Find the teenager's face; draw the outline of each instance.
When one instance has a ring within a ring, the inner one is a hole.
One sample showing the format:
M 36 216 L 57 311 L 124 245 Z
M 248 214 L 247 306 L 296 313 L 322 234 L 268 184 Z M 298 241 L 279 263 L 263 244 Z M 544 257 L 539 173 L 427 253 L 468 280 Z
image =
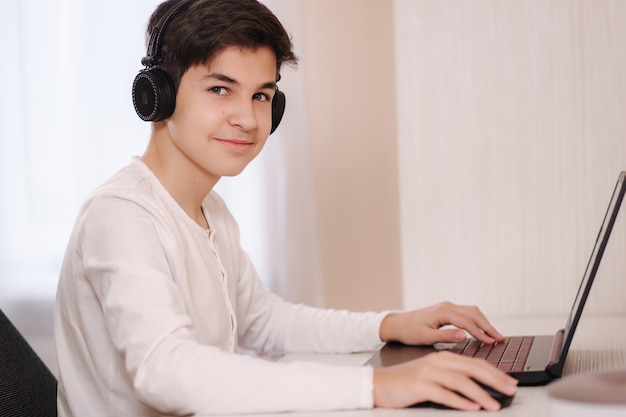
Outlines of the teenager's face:
M 169 133 L 172 141 L 186 161 L 210 177 L 232 176 L 240 173 L 261 151 L 270 133 L 272 102 L 276 85 L 276 56 L 270 48 L 264 47 L 253 50 L 243 50 L 237 47 L 230 47 L 217 54 L 208 67 L 204 65 L 192 66 L 182 77 L 177 94 L 175 111 L 167 122 Z

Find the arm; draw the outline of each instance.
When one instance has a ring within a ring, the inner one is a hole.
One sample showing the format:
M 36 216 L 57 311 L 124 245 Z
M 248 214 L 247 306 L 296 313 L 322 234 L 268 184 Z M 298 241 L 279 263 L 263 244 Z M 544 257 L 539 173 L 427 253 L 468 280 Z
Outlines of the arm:
M 305 352 L 322 353 L 343 353 L 375 350 L 382 346 L 379 333 L 381 322 L 387 313 L 379 313 L 369 312 L 359 313 L 342 310 L 322 309 L 287 302 L 265 288 L 256 276 L 247 257 L 244 255 L 241 280 L 239 284 L 238 305 L 239 330 L 241 346 L 265 353 Z
M 481 342 L 487 343 L 502 342 L 504 338 L 489 322 L 480 310 L 473 306 L 460 306 L 448 302 L 444 302 L 433 306 L 408 312 L 388 315 L 381 324 L 380 331 L 381 341 L 395 341 L 415 345 L 429 345 L 440 342 L 462 342 L 466 336 L 464 329 Z M 446 325 L 454 325 L 457 329 L 440 329 Z
M 164 233 L 166 227 L 154 226 L 159 220 L 148 216 L 143 209 L 131 202 L 114 202 L 92 207 L 90 221 L 81 233 L 80 244 L 88 286 L 82 296 L 79 320 L 90 322 L 100 313 L 107 331 L 94 334 L 94 326 L 85 326 L 90 345 L 102 352 L 96 357 L 107 360 L 94 360 L 94 378 L 111 397 L 120 391 L 163 413 L 177 415 L 210 414 L 363 408 L 372 407 L 372 370 L 364 367 L 337 367 L 306 363 L 282 364 L 228 352 L 228 343 L 218 345 L 221 336 L 210 343 L 211 333 L 225 327 L 227 341 L 230 324 L 227 315 L 222 314 L 224 299 L 219 291 L 220 287 L 186 288 L 188 270 L 180 267 L 177 253 L 188 253 L 191 248 L 178 245 L 176 235 Z M 202 333 L 193 318 L 191 309 L 202 306 L 187 304 L 185 300 L 198 294 L 214 299 L 204 305 L 208 310 L 201 316 L 213 323 Z M 215 277 L 206 276 L 194 285 L 220 283 Z
M 222 259 L 235 282 L 236 288 L 233 295 L 238 325 L 239 346 L 261 353 L 309 352 L 322 353 L 339 353 L 376 350 L 382 346 L 379 333 L 381 322 L 386 313 L 357 313 L 344 310 L 336 310 L 317 308 L 287 302 L 266 288 L 261 281 L 248 255 L 241 249 L 238 225 L 224 203 L 217 195 L 213 194 L 206 211 L 211 213 L 211 224 L 217 230 L 215 243 L 220 253 L 229 255 L 229 259 Z

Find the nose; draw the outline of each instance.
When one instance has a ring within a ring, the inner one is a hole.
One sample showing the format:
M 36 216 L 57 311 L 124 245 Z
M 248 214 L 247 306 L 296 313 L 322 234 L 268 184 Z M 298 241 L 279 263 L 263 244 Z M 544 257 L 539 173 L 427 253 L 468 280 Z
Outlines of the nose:
M 236 126 L 245 131 L 250 131 L 257 127 L 258 123 L 256 111 L 253 100 L 242 99 L 234 101 L 229 121 L 231 125 Z

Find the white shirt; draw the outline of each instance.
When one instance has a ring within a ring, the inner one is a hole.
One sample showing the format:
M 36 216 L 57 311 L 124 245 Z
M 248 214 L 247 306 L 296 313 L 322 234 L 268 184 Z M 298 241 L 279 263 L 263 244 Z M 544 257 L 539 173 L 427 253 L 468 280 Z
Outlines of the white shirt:
M 202 206 L 211 231 L 201 227 L 186 214 L 142 161 L 135 157 L 132 162 L 99 187 L 86 201 L 80 211 L 68 245 L 60 276 L 55 315 L 55 332 L 59 369 L 59 417 L 101 417 L 181 415 L 369 408 L 373 406 L 373 370 L 369 367 L 341 367 L 302 362 L 280 363 L 236 353 L 239 346 L 262 354 L 284 352 L 351 352 L 380 348 L 379 328 L 385 313 L 356 313 L 318 309 L 287 303 L 263 287 L 248 257 L 240 247 L 238 226 L 223 202 L 215 192 L 209 193 Z

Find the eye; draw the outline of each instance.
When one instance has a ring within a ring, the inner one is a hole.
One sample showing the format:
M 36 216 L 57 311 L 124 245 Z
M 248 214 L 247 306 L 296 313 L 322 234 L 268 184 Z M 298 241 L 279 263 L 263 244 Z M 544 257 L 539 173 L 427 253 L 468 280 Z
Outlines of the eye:
M 269 95 L 264 93 L 257 93 L 253 95 L 253 100 L 262 101 L 270 101 L 271 99 Z
M 227 94 L 228 91 L 226 87 L 223 87 L 217 86 L 215 87 L 210 87 L 208 91 L 218 95 L 223 95 Z

